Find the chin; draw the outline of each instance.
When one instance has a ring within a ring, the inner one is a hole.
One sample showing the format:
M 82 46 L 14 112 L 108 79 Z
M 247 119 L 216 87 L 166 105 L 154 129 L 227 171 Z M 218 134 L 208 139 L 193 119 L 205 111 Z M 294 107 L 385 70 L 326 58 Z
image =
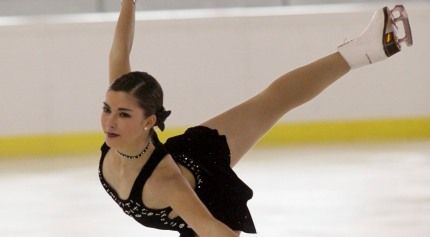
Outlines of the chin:
M 118 141 L 116 140 L 118 139 L 114 139 L 106 137 L 105 139 L 105 143 L 111 148 L 116 148 L 120 145 Z

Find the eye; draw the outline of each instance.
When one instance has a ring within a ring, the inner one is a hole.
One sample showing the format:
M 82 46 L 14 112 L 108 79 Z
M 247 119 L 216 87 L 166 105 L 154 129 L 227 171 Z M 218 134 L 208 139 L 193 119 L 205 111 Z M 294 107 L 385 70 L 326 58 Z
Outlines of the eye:
M 122 112 L 118 114 L 120 115 L 119 116 L 122 118 L 130 118 L 131 117 L 128 113 Z
M 109 108 L 105 106 L 103 108 L 103 112 L 106 113 L 110 113 L 111 112 Z

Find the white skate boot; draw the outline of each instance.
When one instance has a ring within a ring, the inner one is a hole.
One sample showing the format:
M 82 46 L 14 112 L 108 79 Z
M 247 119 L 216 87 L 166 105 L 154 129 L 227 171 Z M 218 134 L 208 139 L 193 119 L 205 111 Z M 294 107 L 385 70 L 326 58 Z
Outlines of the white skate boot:
M 395 54 L 401 50 L 401 44 L 405 43 L 407 47 L 413 44 L 411 31 L 408 18 L 407 13 L 403 5 L 396 5 L 391 11 L 386 7 L 375 12 L 369 24 L 360 36 L 339 46 L 338 50 L 352 69 L 377 62 L 387 58 Z M 399 34 L 400 28 L 402 28 L 404 32 L 404 37 L 400 39 Z M 402 25 L 398 23 L 402 21 Z

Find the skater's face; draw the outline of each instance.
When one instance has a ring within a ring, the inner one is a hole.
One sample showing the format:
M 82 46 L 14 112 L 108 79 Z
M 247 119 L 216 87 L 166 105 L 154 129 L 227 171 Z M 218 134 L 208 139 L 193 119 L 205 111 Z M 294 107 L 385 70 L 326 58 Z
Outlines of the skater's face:
M 104 104 L 101 116 L 101 122 L 102 128 L 106 136 L 105 140 L 108 146 L 114 148 L 128 148 L 142 143 L 142 141 L 146 141 L 150 130 L 154 125 L 156 119 L 154 115 L 149 116 L 145 116 L 145 112 L 139 105 L 136 99 L 131 95 L 125 92 L 109 90 L 106 94 L 106 98 Z

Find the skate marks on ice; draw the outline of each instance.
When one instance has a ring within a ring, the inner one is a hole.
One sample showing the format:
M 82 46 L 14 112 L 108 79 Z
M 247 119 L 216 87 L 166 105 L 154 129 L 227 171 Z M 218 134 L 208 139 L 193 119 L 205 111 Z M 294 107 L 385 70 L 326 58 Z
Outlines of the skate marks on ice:
M 239 165 L 238 173 L 254 190 L 254 198 L 249 202 L 260 236 L 280 237 L 289 236 L 305 237 L 316 236 L 354 236 L 389 237 L 417 236 L 424 237 L 430 235 L 430 142 L 423 143 L 362 146 L 330 147 L 254 151 L 251 155 L 257 157 Z
M 254 197 L 249 203 L 256 225 L 259 236 L 270 237 L 293 236 L 297 237 L 326 236 L 344 236 L 397 237 L 404 236 L 427 237 L 430 233 L 430 142 L 417 143 L 378 145 L 355 145 L 274 149 L 251 151 L 236 169 L 240 177 L 254 189 Z M 15 161 L 1 161 L 0 170 L 0 185 L 2 192 L 0 199 L 0 236 L 26 237 L 77 236 L 86 237 L 101 236 L 105 237 L 128 236 L 154 236 L 161 237 L 178 236 L 175 232 L 158 231 L 142 227 L 120 210 L 100 186 L 97 174 L 98 155 L 86 157 L 67 157 L 56 159 L 39 159 Z M 241 234 L 246 237 L 255 235 Z

